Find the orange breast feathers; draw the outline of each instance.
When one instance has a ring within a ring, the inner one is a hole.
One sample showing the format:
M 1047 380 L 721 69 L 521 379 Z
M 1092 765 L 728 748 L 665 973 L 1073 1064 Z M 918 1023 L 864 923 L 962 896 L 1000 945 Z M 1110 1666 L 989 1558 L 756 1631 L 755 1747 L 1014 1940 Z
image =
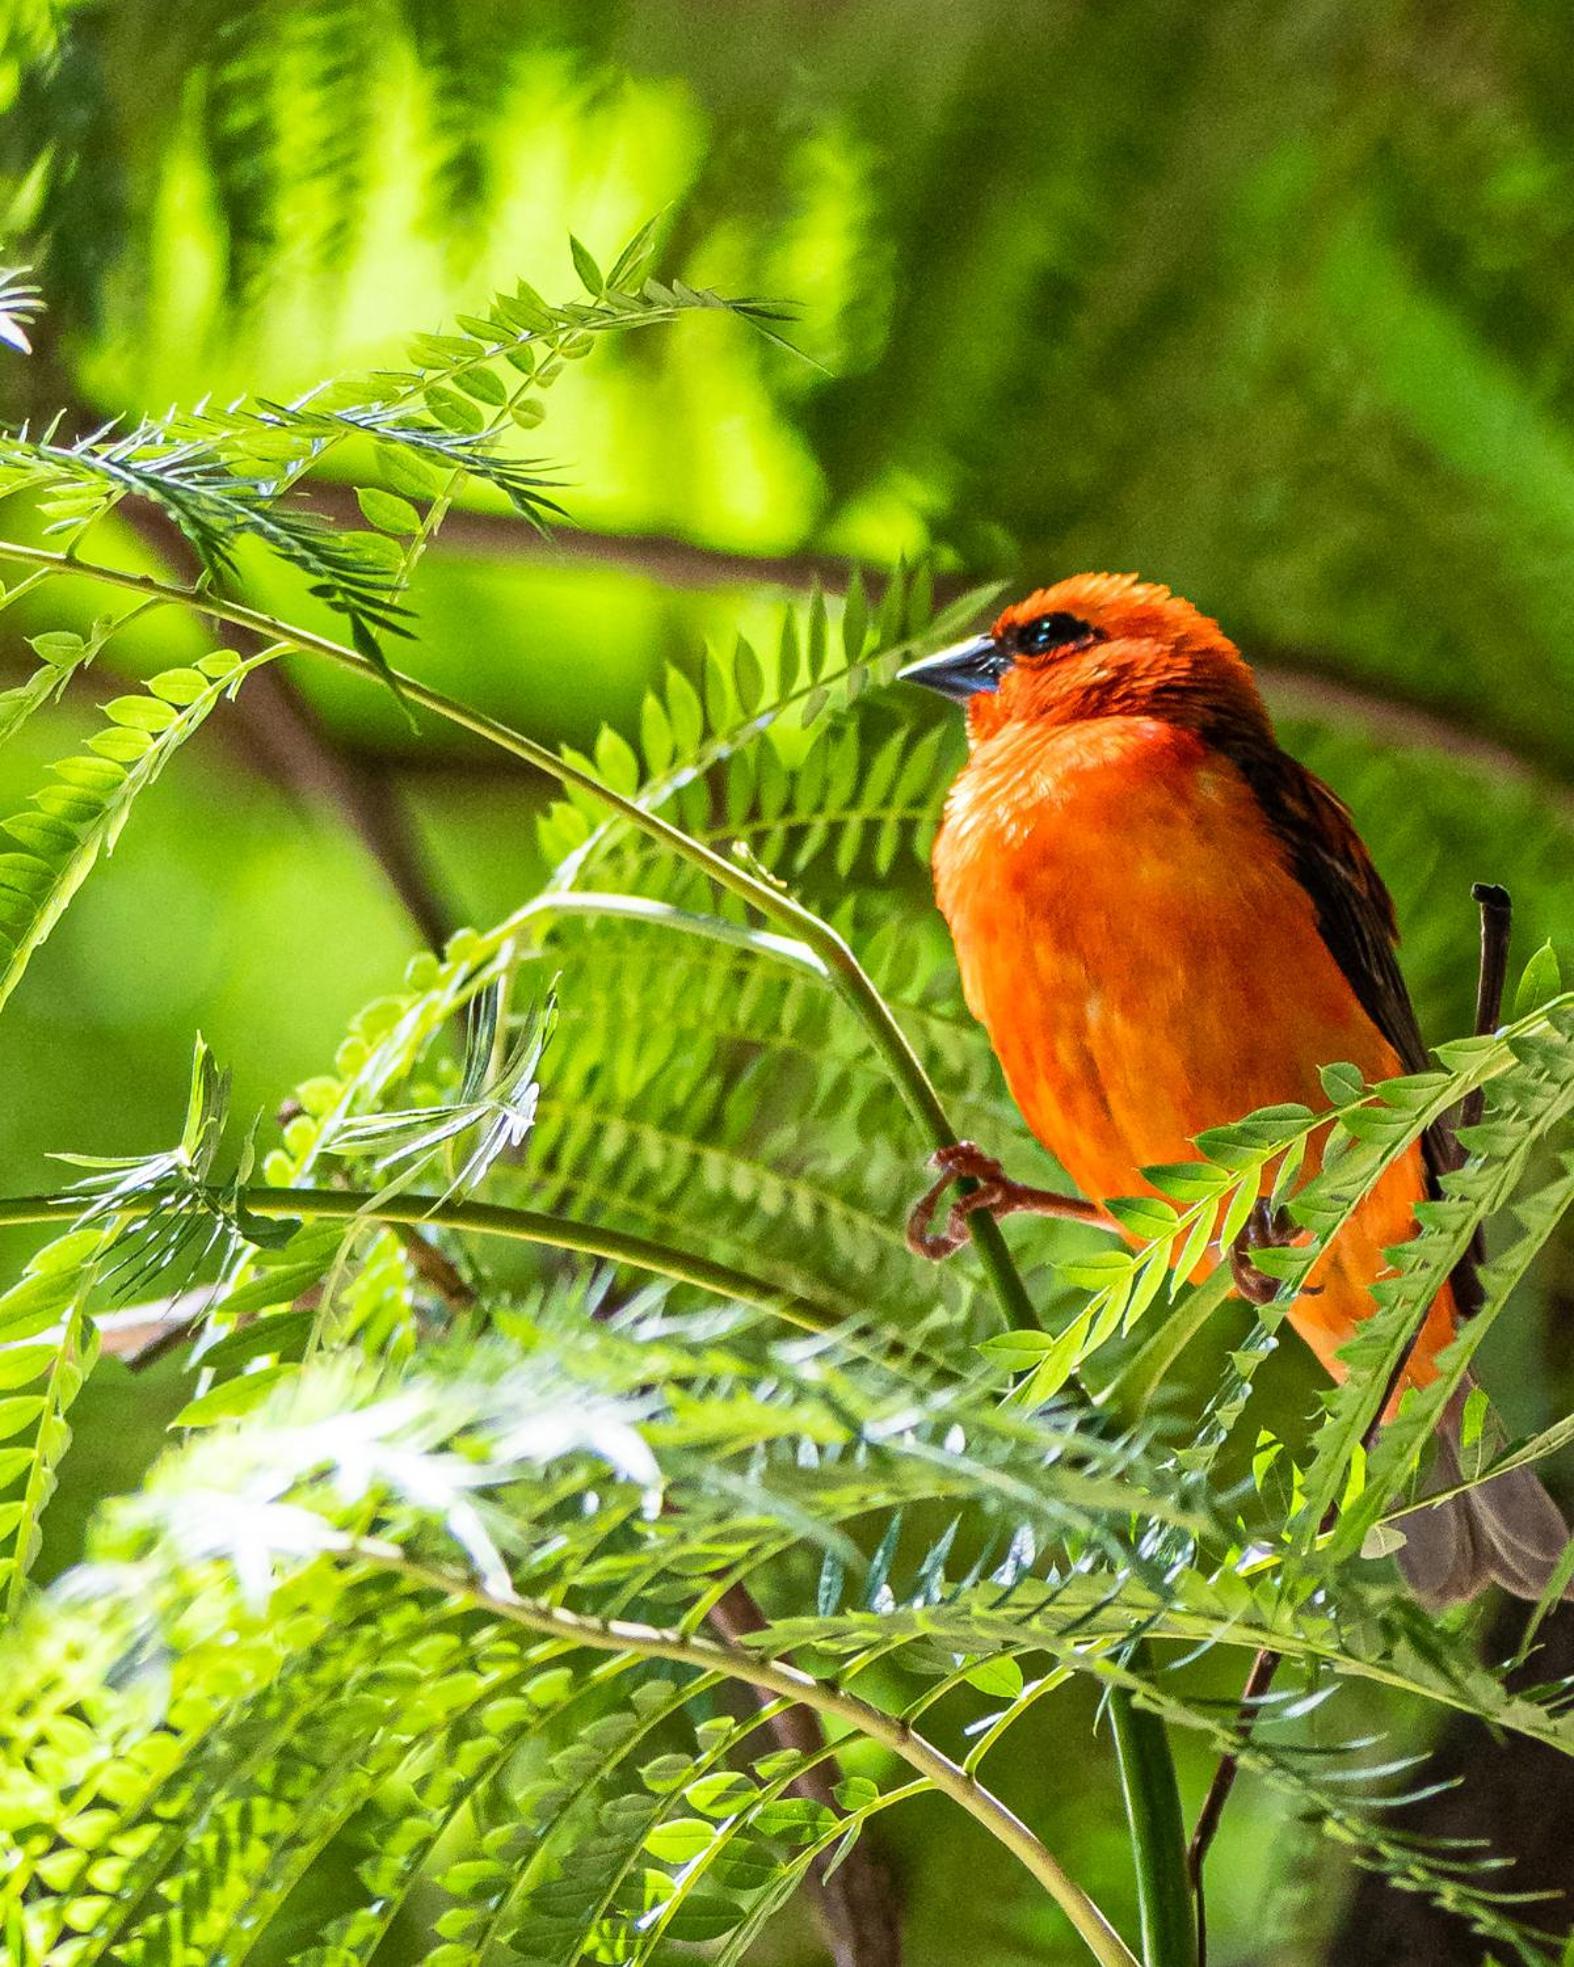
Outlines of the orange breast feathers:
M 1393 1075 L 1402 1066 L 1323 940 L 1313 902 L 1241 770 L 1194 731 L 1162 718 L 1130 713 L 1055 724 L 1006 720 L 980 733 L 951 793 L 934 854 L 937 898 L 952 931 L 968 1006 L 986 1028 L 1015 1100 L 1033 1132 L 1091 1199 L 1143 1192 L 1142 1166 L 1194 1157 L 1193 1136 L 1261 1106 L 1289 1101 L 1325 1105 L 1318 1067 L 1349 1059 L 1371 1078 Z M 1413 1206 L 1427 1191 L 1419 1148 L 1384 1180 L 1311 1280 L 1322 1291 L 1299 1300 L 1291 1321 L 1331 1373 L 1342 1374 L 1334 1354 L 1372 1307 L 1368 1288 L 1383 1266 L 1382 1251 L 1414 1232 Z M 1431 1358 L 1452 1331 L 1451 1305 L 1440 1299 L 1412 1361 L 1412 1378 L 1433 1378 Z

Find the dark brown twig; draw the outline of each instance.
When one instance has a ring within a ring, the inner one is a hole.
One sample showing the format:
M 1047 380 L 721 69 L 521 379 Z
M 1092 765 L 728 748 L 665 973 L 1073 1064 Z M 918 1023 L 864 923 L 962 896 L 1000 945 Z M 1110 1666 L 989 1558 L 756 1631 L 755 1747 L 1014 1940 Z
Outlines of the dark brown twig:
M 826 1876 L 829 1854 L 816 1861 L 811 1873 L 818 1919 L 836 1967 L 900 1967 L 901 1937 L 894 1883 L 876 1848 L 862 1838 L 830 1877 Z M 781 1746 L 813 1760 L 813 1765 L 791 1785 L 796 1794 L 835 1812 L 834 1792 L 842 1774 L 835 1758 L 825 1754 L 826 1740 L 821 1720 L 806 1706 L 784 1706 L 767 1724 Z M 735 1644 L 767 1623 L 749 1590 L 739 1583 L 730 1588 L 710 1611 L 708 1623 L 727 1641 Z
M 103 1355 L 121 1360 L 133 1373 L 143 1371 L 188 1339 L 206 1310 L 211 1294 L 200 1286 L 163 1300 L 99 1313 L 93 1318 Z M 56 1332 L 45 1335 L 54 1341 Z
M 235 702 L 246 735 L 267 773 L 302 798 L 337 811 L 357 835 L 428 946 L 440 951 L 459 922 L 439 893 L 417 843 L 398 790 L 394 769 L 362 748 L 340 747 L 325 730 L 312 708 L 284 671 L 271 664 L 254 672 Z
M 413 1270 L 442 1300 L 449 1311 L 469 1310 L 476 1302 L 476 1293 L 447 1255 L 412 1225 L 399 1225 L 397 1232 Z
M 1500 1023 L 1512 928 L 1512 900 L 1509 891 L 1497 884 L 1475 883 L 1471 893 L 1480 910 L 1481 945 L 1475 1018 L 1475 1034 L 1483 1036 L 1495 1030 Z M 1485 1088 L 1476 1088 L 1461 1105 L 1457 1124 L 1461 1129 L 1479 1124 L 1484 1106 Z
M 1512 922 L 1512 902 L 1507 890 L 1494 884 L 1476 883 L 1471 890 L 1481 914 L 1481 942 L 1475 1020 L 1476 1036 L 1486 1035 L 1495 1030 L 1500 1019 Z M 1206 1916 L 1203 1874 L 1207 1857 L 1239 1773 L 1240 1751 L 1234 1750 L 1222 1755 L 1199 1813 L 1188 1853 L 1188 1871 L 1196 1901 L 1199 1967 L 1206 1967 Z M 1236 1731 L 1243 1747 L 1251 1733 L 1255 1715 L 1270 1692 L 1283 1655 L 1264 1648 L 1255 1655 L 1237 1711 Z M 1362 1450 L 1369 1453 L 1405 1374 L 1422 1328 L 1418 1326 L 1393 1366 L 1374 1417 L 1363 1435 Z M 1472 1094 L 1460 1109 L 1460 1125 L 1472 1125 L 1480 1119 L 1482 1094 Z M 1320 1528 L 1326 1532 L 1338 1510 L 1334 1503 Z
M 1198 1967 L 1206 1967 L 1207 1949 L 1206 1910 L 1202 1876 L 1206 1860 L 1239 1772 L 1239 1753 L 1233 1751 L 1222 1756 L 1199 1813 L 1187 1857 L 1187 1870 L 1196 1906 Z M 1257 1651 L 1243 1688 L 1237 1712 L 1236 1729 L 1243 1739 L 1249 1736 L 1257 1710 L 1269 1694 L 1283 1655 L 1268 1648 Z

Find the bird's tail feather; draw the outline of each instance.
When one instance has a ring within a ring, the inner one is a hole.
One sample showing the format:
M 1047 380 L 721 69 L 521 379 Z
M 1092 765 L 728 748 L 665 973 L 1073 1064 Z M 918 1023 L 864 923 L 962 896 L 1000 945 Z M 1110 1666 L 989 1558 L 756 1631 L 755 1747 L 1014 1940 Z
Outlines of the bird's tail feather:
M 1531 1466 L 1513 1470 L 1403 1519 L 1404 1545 L 1397 1555 L 1401 1574 L 1422 1603 L 1434 1609 L 1471 1599 L 1495 1582 L 1520 1599 L 1540 1600 L 1570 1540 L 1570 1531 L 1558 1507 Z M 1467 1381 L 1450 1401 L 1439 1427 L 1439 1443 L 1429 1487 L 1444 1490 L 1461 1481 L 1460 1444 L 1464 1402 L 1471 1388 Z M 1574 1583 L 1563 1594 L 1574 1597 Z

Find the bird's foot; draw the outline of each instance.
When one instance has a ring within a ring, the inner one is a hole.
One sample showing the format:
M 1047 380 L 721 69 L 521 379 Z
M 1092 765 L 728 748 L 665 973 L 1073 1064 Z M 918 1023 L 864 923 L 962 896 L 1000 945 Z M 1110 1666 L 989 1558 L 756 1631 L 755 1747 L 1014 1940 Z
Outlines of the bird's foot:
M 939 1262 L 953 1253 L 969 1237 L 971 1208 L 986 1207 L 1006 1178 L 1002 1166 L 972 1143 L 963 1141 L 938 1149 L 931 1158 L 931 1165 L 940 1171 L 937 1178 L 912 1207 L 906 1225 L 906 1242 L 914 1254 Z M 937 1231 L 931 1226 L 941 1197 L 956 1180 L 972 1180 L 980 1184 L 971 1194 L 959 1197 L 950 1210 L 945 1227 Z
M 1000 1163 L 971 1142 L 963 1141 L 941 1148 L 930 1158 L 940 1175 L 913 1206 L 906 1224 L 906 1240 L 911 1251 L 934 1262 L 949 1256 L 970 1237 L 972 1217 L 983 1212 L 996 1219 L 1011 1213 L 1028 1212 L 1099 1224 L 1106 1220 L 1097 1206 L 1077 1198 L 1015 1182 L 1006 1175 Z M 942 1230 L 931 1227 L 941 1197 L 955 1181 L 969 1181 L 978 1185 L 954 1200 Z
M 942 1171 L 947 1180 L 970 1179 L 983 1183 L 1013 1186 L 999 1161 L 986 1153 L 973 1142 L 964 1140 L 952 1143 L 937 1150 L 931 1157 L 931 1165 Z
M 1264 1199 L 1258 1201 L 1246 1223 L 1230 1247 L 1228 1258 L 1236 1291 L 1247 1302 L 1259 1307 L 1268 1305 L 1278 1293 L 1280 1282 L 1257 1267 L 1252 1254 L 1260 1249 L 1288 1247 L 1300 1236 L 1283 1207 L 1274 1208 Z M 1321 1287 L 1302 1286 L 1301 1295 L 1319 1295 Z

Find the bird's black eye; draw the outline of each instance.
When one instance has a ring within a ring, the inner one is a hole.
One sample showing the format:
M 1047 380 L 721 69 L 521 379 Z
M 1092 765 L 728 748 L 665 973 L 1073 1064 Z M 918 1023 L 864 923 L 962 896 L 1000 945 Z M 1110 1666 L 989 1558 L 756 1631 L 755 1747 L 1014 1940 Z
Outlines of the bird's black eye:
M 1089 623 L 1067 612 L 1052 612 L 1025 623 L 1015 630 L 1013 639 L 1018 650 L 1025 655 L 1040 655 L 1070 646 L 1083 644 L 1096 639 L 1097 633 Z

